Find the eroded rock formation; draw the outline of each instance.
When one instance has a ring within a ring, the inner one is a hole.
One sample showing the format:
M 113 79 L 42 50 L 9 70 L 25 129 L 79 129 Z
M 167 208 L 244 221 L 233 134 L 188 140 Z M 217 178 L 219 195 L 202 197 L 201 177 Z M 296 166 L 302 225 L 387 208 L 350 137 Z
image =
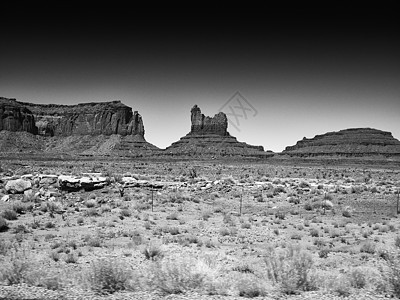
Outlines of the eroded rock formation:
M 109 135 L 113 134 L 128 135 L 139 135 L 144 136 L 144 128 L 142 118 L 136 110 L 133 114 L 132 109 L 119 101 L 96 103 L 84 103 L 76 105 L 36 104 L 31 103 L 19 102 L 14 99 L 0 98 L 0 114 L 1 118 L 5 120 L 2 129 L 12 131 L 24 131 L 45 136 L 95 135 Z
M 293 146 L 288 146 L 283 152 L 283 154 L 302 156 L 320 156 L 324 155 L 333 156 L 341 156 L 354 157 L 378 155 L 387 157 L 400 155 L 400 141 L 394 138 L 390 132 L 369 128 L 353 128 L 334 132 L 330 132 L 321 135 L 317 135 L 313 138 L 309 139 L 305 138 L 299 141 Z
M 26 152 L 28 147 L 30 151 L 38 152 L 79 153 L 87 155 L 136 155 L 141 151 L 149 152 L 158 148 L 147 142 L 144 137 L 145 132 L 142 117 L 137 111 L 132 112 L 132 108 L 125 105 L 119 101 L 96 103 L 85 103 L 74 105 L 36 104 L 18 101 L 0 97 L 0 150 L 7 152 Z
M 222 136 L 226 136 L 229 135 L 227 131 L 228 121 L 226 115 L 222 112 L 220 112 L 213 117 L 208 117 L 201 113 L 201 109 L 196 105 L 191 109 L 191 130 L 189 134 L 194 135 L 214 134 Z
M 0 131 L 5 130 L 14 132 L 19 131 L 23 131 L 35 134 L 37 133 L 37 129 L 35 125 L 34 117 L 31 111 L 24 106 L 18 102 L 12 99 L 0 98 Z
M 186 136 L 182 137 L 179 141 L 175 142 L 165 150 L 165 155 L 180 156 L 217 157 L 230 156 L 257 157 L 264 157 L 272 155 L 264 151 L 263 147 L 250 145 L 243 142 L 238 142 L 236 138 L 230 135 L 227 130 L 228 124 L 227 116 L 222 112 L 220 112 L 213 117 L 209 117 L 202 114 L 200 109 L 196 104 L 191 110 L 191 130 Z

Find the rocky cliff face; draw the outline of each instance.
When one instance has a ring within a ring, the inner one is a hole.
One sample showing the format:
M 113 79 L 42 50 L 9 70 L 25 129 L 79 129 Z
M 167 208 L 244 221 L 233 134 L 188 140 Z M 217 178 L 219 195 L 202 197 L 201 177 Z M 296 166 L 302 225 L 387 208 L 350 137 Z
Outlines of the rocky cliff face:
M 251 157 L 263 157 L 270 156 L 271 153 L 264 152 L 263 146 L 257 146 L 249 145 L 243 142 L 238 142 L 236 138 L 230 135 L 227 130 L 228 122 L 226 115 L 221 112 L 212 117 L 204 116 L 199 108 L 196 104 L 191 110 L 191 130 L 186 136 L 182 137 L 179 141 L 175 142 L 165 150 L 165 155 L 176 156 L 214 157 L 234 156 Z
M 191 110 L 191 130 L 189 134 L 194 135 L 214 134 L 222 136 L 226 136 L 229 135 L 227 131 L 228 122 L 227 118 L 225 114 L 221 112 L 217 114 L 213 117 L 209 117 L 202 114 L 200 109 L 196 104 Z
M 143 151 L 147 152 L 159 149 L 144 139 L 145 132 L 141 115 L 136 111 L 118 101 L 98 103 L 86 103 L 75 105 L 36 104 L 16 101 L 16 99 L 0 98 L 0 150 L 7 152 L 26 152 L 26 150 L 40 152 L 82 154 L 94 155 L 98 154 L 105 155 L 140 155 Z M 32 136 L 26 135 L 26 133 L 33 134 Z M 13 140 L 18 141 L 14 144 Z
M 37 129 L 35 125 L 34 115 L 31 111 L 21 104 L 12 99 L 0 98 L 0 131 L 5 130 L 14 132 L 19 131 L 23 131 L 35 134 L 37 133 Z
M 62 105 L 48 104 L 48 105 L 19 102 L 13 99 L 0 98 L 0 103 L 10 103 L 23 109 L 30 112 L 34 119 L 37 130 L 37 134 L 47 136 L 93 135 L 98 135 L 102 134 L 107 135 L 115 134 L 126 135 L 139 135 L 144 136 L 143 120 L 136 110 L 133 114 L 132 109 L 118 101 L 98 103 L 86 103 L 75 105 Z M 19 130 L 15 129 L 10 131 L 25 131 L 21 125 Z M 32 130 L 28 132 L 34 133 Z
M 353 157 L 379 155 L 387 156 L 396 156 L 400 155 L 400 141 L 394 138 L 391 133 L 375 129 L 367 128 L 355 128 L 338 131 L 339 132 L 330 132 L 322 135 L 318 135 L 311 139 L 303 138 L 303 140 L 297 142 L 296 145 L 287 147 L 283 152 L 285 154 L 304 156 L 311 156 L 332 155 Z

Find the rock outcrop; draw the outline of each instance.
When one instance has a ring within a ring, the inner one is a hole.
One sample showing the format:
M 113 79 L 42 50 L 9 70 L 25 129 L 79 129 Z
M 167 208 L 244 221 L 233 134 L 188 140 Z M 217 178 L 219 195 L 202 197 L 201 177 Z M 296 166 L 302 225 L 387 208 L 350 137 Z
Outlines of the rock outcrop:
M 12 99 L 0 98 L 0 131 L 5 130 L 13 132 L 19 131 L 23 131 L 35 134 L 37 133 L 37 129 L 35 125 L 34 115 L 29 109 L 20 103 Z
M 139 135 L 144 136 L 144 128 L 142 119 L 136 110 L 133 114 L 131 108 L 118 101 L 95 103 L 85 103 L 74 105 L 38 104 L 19 102 L 14 99 L 0 98 L 0 108 L 5 107 L 0 113 L 1 118 L 6 120 L 2 129 L 12 131 L 24 131 L 45 136 L 95 135 L 110 135 L 114 134 L 127 135 Z
M 196 104 L 191 110 L 191 128 L 190 135 L 200 135 L 213 134 L 223 136 L 229 135 L 228 131 L 227 133 L 228 121 L 226 115 L 222 112 L 220 112 L 213 117 L 209 117 L 202 114 L 200 109 Z
M 257 146 L 249 145 L 243 142 L 238 142 L 236 138 L 230 135 L 227 130 L 228 122 L 226 115 L 222 112 L 220 112 L 213 117 L 204 116 L 199 108 L 196 104 L 191 110 L 191 130 L 186 136 L 182 137 L 179 141 L 175 142 L 165 150 L 165 155 L 173 156 L 202 157 L 222 157 L 231 156 L 250 157 L 263 158 L 271 155 L 271 152 L 265 152 L 262 146 Z
M 353 157 L 382 156 L 387 157 L 400 156 L 400 141 L 394 138 L 390 132 L 383 131 L 369 128 L 353 128 L 334 132 L 330 132 L 321 135 L 317 135 L 313 138 L 310 139 L 304 138 L 296 143 L 296 145 L 287 147 L 282 153 L 292 156 L 299 156 L 303 157 L 312 156 L 334 156 Z
M 74 105 L 36 104 L 18 101 L 0 97 L 0 152 L 29 152 L 42 152 L 93 155 L 125 155 L 142 156 L 142 151 L 148 152 L 159 148 L 147 142 L 144 137 L 145 132 L 142 117 L 137 111 L 132 112 L 132 108 L 125 105 L 119 101 L 95 103 L 85 103 Z

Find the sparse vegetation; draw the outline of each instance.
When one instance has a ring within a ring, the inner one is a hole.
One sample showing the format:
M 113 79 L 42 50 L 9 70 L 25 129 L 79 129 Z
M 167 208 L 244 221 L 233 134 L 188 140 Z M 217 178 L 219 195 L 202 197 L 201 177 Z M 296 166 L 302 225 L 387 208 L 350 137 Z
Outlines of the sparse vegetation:
M 0 229 L 5 239 L 0 238 L 0 285 L 18 288 L 33 286 L 55 290 L 61 293 L 74 293 L 76 284 L 81 298 L 106 295 L 121 292 L 128 298 L 137 292 L 145 298 L 147 293 L 164 294 L 178 294 L 189 299 L 194 291 L 204 297 L 211 295 L 241 297 L 256 297 L 295 298 L 317 297 L 324 295 L 364 297 L 364 294 L 379 298 L 400 295 L 399 273 L 400 238 L 397 234 L 400 222 L 396 215 L 395 184 L 400 178 L 400 172 L 379 170 L 364 172 L 358 168 L 329 166 L 319 167 L 290 166 L 244 163 L 240 165 L 202 162 L 195 167 L 196 177 L 189 174 L 193 162 L 156 163 L 132 160 L 128 163 L 102 161 L 78 160 L 73 163 L 58 160 L 56 165 L 67 165 L 60 173 L 67 171 L 78 176 L 93 169 L 104 174 L 120 174 L 119 185 L 111 178 L 106 187 L 89 191 L 79 190 L 62 191 L 56 186 L 40 184 L 40 180 L 32 186 L 32 193 L 8 195 L 0 205 Z M 46 167 L 49 162 L 38 162 L 31 174 L 55 173 Z M 163 182 L 164 187 L 153 191 L 154 206 L 151 212 L 151 197 L 148 182 Z M 124 184 L 124 195 L 119 193 Z M 119 258 L 108 258 L 116 253 Z M 135 184 L 126 184 L 130 179 Z

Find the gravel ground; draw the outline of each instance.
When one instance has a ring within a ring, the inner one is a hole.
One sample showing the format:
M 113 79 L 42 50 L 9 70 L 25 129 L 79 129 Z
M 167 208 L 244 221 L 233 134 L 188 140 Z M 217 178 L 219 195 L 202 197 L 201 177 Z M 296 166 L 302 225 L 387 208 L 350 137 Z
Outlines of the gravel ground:
M 54 291 L 43 288 L 24 285 L 14 285 L 10 286 L 0 286 L 0 300 L 6 299 L 9 300 L 54 300 L 90 300 L 133 300 L 137 299 L 156 300 L 160 299 L 171 300 L 242 300 L 247 298 L 239 297 L 214 295 L 212 296 L 193 293 L 178 295 L 168 295 L 164 296 L 157 293 L 141 292 L 132 292 L 116 293 L 111 295 L 103 296 L 96 295 L 87 291 Z M 325 300 L 362 300 L 385 299 L 391 296 L 379 295 L 364 290 L 360 290 L 347 297 L 343 297 L 331 294 L 325 294 L 322 292 L 305 292 L 299 295 L 274 295 L 254 298 L 252 299 L 274 300 L 278 299 L 297 300 L 308 300 L 312 299 Z

